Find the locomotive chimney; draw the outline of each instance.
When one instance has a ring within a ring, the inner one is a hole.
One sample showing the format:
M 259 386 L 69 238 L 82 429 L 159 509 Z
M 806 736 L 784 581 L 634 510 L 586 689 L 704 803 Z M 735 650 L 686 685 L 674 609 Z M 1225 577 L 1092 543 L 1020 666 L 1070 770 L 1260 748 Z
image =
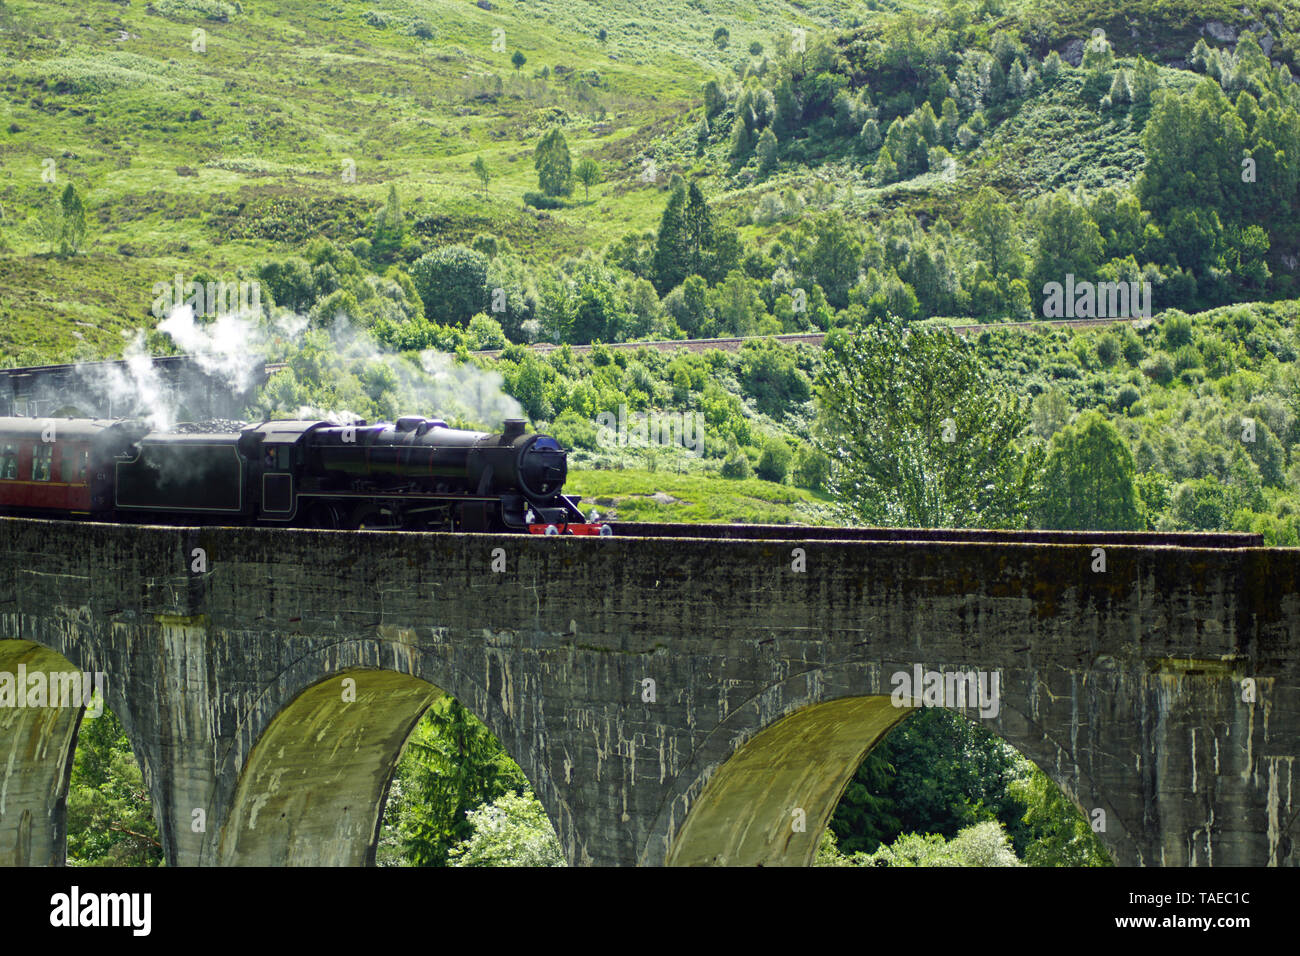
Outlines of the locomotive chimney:
M 525 421 L 521 419 L 505 419 L 503 426 L 503 438 L 507 440 L 512 440 L 524 434 L 525 428 Z

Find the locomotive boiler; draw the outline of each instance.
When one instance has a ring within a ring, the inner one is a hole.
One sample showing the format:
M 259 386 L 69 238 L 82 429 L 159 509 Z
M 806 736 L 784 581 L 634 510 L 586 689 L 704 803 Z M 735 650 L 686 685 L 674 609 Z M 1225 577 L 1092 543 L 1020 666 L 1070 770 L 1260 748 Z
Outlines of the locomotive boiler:
M 160 523 L 265 524 L 321 528 L 394 529 L 595 535 L 611 533 L 608 526 L 584 517 L 575 498 L 562 494 L 567 474 L 567 453 L 552 436 L 526 432 L 523 420 L 506 420 L 499 434 L 450 429 L 443 420 L 409 416 L 390 423 L 277 420 L 228 428 L 187 424 L 168 431 L 152 431 L 138 421 L 121 420 L 0 418 L 0 512 L 14 514 Z

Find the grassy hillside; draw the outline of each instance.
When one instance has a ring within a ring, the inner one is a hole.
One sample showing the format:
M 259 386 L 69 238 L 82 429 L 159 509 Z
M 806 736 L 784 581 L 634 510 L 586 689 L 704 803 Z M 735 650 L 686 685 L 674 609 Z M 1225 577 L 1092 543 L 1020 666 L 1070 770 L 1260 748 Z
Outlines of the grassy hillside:
M 731 480 L 711 475 L 695 475 L 637 469 L 573 471 L 566 485 L 566 492 L 582 496 L 581 508 L 588 511 L 593 507 L 604 516 L 615 521 L 804 524 L 838 525 L 844 522 L 833 514 L 831 498 L 824 493 L 756 479 Z
M 797 25 L 824 28 L 850 8 L 847 2 L 820 3 L 807 9 L 777 0 L 701 4 L 697 2 L 575 4 L 563 2 L 438 2 L 327 3 L 299 0 L 241 5 L 212 0 L 9 2 L 0 5 L 0 220 L 0 348 L 67 348 L 82 340 L 109 351 L 121 348 L 115 331 L 150 321 L 151 285 L 180 273 L 232 271 L 318 235 L 346 241 L 363 232 L 394 183 L 417 230 L 431 241 L 462 240 L 489 231 L 542 258 L 603 245 L 628 229 L 652 227 L 662 207 L 661 186 L 640 178 L 650 145 L 673 119 L 697 103 L 702 80 L 741 53 L 751 40 Z M 563 123 L 575 158 L 590 153 L 608 169 L 588 202 L 562 212 L 540 213 L 520 205 L 521 194 L 537 186 L 530 153 L 542 130 Z M 69 181 L 86 195 L 91 226 L 85 251 L 72 262 L 50 257 L 37 231 L 43 202 Z M 469 166 L 481 154 L 494 174 L 485 190 Z M 713 30 L 726 22 L 733 38 L 727 52 L 713 44 Z M 518 49 L 528 61 L 517 71 L 509 58 Z
M 627 233 L 657 226 L 673 172 L 699 182 L 748 246 L 778 233 L 781 224 L 750 222 L 765 194 L 794 191 L 803 207 L 875 221 L 899 209 L 961 223 L 963 209 L 981 185 L 992 184 L 1015 202 L 1063 184 L 1088 188 L 1131 183 L 1143 160 L 1139 143 L 1146 107 L 1108 113 L 1081 92 L 1081 75 L 986 113 L 990 133 L 957 154 L 954 168 L 880 184 L 852 140 L 801 128 L 770 174 L 757 175 L 753 158 L 737 167 L 728 154 L 731 106 L 714 119 L 711 139 L 698 142 L 702 82 L 717 77 L 726 88 L 745 72 L 761 77 L 779 49 L 827 41 L 844 56 L 849 82 L 885 93 L 916 66 L 896 52 L 931 41 L 941 28 L 976 46 L 1003 32 L 1019 37 L 1031 59 L 1078 44 L 1104 29 L 1120 58 L 1142 54 L 1161 64 L 1159 85 L 1185 89 L 1196 81 L 1184 59 L 1209 22 L 1235 32 L 1252 26 L 1270 32 L 1272 57 L 1295 66 L 1300 11 L 1272 0 L 1241 6 L 1219 0 L 1001 0 L 940 6 L 923 0 L 788 2 L 784 0 L 605 0 L 601 3 L 441 0 L 233 3 L 226 0 L 6 0 L 0 7 L 0 350 L 90 355 L 120 351 L 120 330 L 151 323 L 152 284 L 175 276 L 235 274 L 320 236 L 344 245 L 367 232 L 391 185 L 396 185 L 417 243 L 405 249 L 407 263 L 427 248 L 492 232 L 534 263 L 600 249 Z M 537 184 L 531 152 L 543 130 L 562 125 L 574 159 L 589 155 L 602 164 L 605 181 L 561 210 L 539 211 L 520 202 Z M 40 229 L 58 189 L 70 181 L 85 195 L 90 228 L 81 255 L 54 257 Z M 470 168 L 477 156 L 491 169 L 487 188 Z M 892 108 L 882 103 L 882 131 Z

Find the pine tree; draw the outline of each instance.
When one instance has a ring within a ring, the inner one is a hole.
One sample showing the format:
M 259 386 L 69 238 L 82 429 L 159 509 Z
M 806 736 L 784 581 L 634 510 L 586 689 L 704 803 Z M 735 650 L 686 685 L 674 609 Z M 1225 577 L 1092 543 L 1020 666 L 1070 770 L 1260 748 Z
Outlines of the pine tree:
M 1063 68 L 1063 62 L 1059 54 L 1053 49 L 1043 61 L 1042 71 L 1042 75 L 1045 81 L 1049 83 L 1055 82 L 1059 77 Z
M 1131 102 L 1133 97 L 1127 70 L 1120 69 L 1115 72 L 1108 94 L 1111 103 L 1115 104 Z
M 870 152 L 876 150 L 881 145 L 882 139 L 878 123 L 875 119 L 869 119 L 863 125 L 860 134 L 860 141 L 862 146 L 865 151 Z
M 1018 60 L 1013 63 L 1008 75 L 1008 89 L 1011 96 L 1015 98 L 1019 98 L 1025 94 L 1027 86 L 1026 76 Z
M 769 127 L 760 135 L 757 146 L 757 155 L 759 163 L 758 173 L 762 176 L 767 176 L 776 168 L 778 159 L 778 143 L 775 135 Z
M 686 259 L 691 274 L 706 275 L 706 259 L 714 244 L 714 226 L 711 213 L 697 183 L 690 183 L 684 213 L 684 232 L 686 243 Z
M 653 261 L 654 283 L 657 291 L 662 295 L 679 285 L 689 274 L 685 251 L 685 210 L 687 194 L 684 184 L 673 190 L 660 222 Z
M 880 150 L 874 169 L 874 174 L 878 183 L 882 185 L 896 181 L 900 175 L 887 146 Z

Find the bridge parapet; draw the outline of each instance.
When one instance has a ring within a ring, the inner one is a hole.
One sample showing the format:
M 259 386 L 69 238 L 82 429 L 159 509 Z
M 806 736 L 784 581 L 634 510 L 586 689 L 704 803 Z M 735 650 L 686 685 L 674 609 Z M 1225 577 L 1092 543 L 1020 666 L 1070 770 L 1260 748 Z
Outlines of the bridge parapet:
M 108 703 L 123 722 L 147 777 L 171 864 L 363 863 L 372 858 L 381 809 L 402 742 L 427 703 L 445 691 L 481 717 L 529 777 L 573 863 L 807 863 L 843 784 L 881 734 L 925 699 L 919 688 L 900 705 L 900 675 L 997 674 L 997 705 L 964 709 L 1039 764 L 1085 811 L 1105 811 L 1105 841 L 1120 864 L 1295 864 L 1291 771 L 1300 738 L 1300 552 L 1261 548 L 1250 535 L 1173 536 L 633 525 L 608 538 L 122 526 L 0 519 L 0 668 L 36 647 L 78 670 L 104 672 Z M 61 852 L 64 725 L 0 712 L 0 789 L 25 774 L 20 796 L 0 805 L 0 861 L 54 861 Z M 790 828 L 791 808 L 804 811 L 805 831 Z

